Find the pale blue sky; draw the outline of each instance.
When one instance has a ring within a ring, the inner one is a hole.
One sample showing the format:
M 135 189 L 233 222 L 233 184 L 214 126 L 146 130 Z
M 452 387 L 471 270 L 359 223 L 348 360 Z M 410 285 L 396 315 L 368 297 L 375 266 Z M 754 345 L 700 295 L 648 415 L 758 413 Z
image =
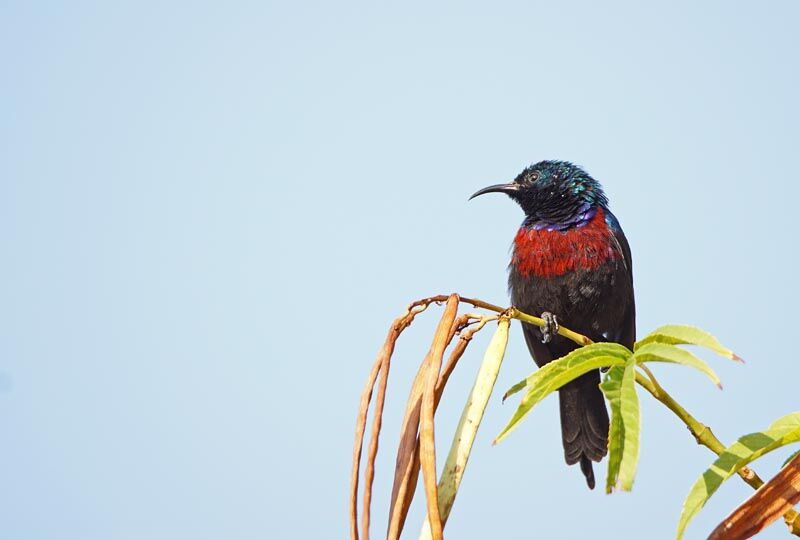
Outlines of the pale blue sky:
M 548 158 L 575 160 L 603 182 L 633 248 L 639 331 L 668 322 L 694 323 L 711 330 L 749 362 L 743 367 L 710 357 L 726 388 L 719 393 L 700 375 L 672 366 L 657 367 L 665 385 L 726 442 L 797 409 L 797 355 L 780 344 L 796 335 L 797 280 L 798 10 L 797 3 L 663 2 L 384 3 L 4 2 L 0 8 L 0 251 L 0 535 L 10 539 L 218 539 L 346 537 L 346 488 L 358 393 L 389 323 L 412 298 L 451 290 L 505 304 L 507 251 L 522 214 L 500 196 L 466 202 L 478 187 L 512 179 L 526 164 Z M 498 396 L 532 368 L 517 327 L 448 528 L 450 538 L 583 538 L 590 527 L 600 539 L 671 538 L 687 489 L 712 459 L 669 414 L 643 395 L 642 459 L 634 493 L 610 496 L 588 491 L 578 470 L 563 465 L 555 398 L 544 403 L 519 430 L 496 448 L 490 442 L 514 410 Z M 376 538 L 383 530 L 398 425 L 410 378 L 425 350 L 436 315 L 427 315 L 401 341 L 394 364 L 375 495 Z M 448 441 L 488 334 L 478 338 L 444 397 L 438 432 Z M 689 527 L 688 538 L 701 538 L 750 491 L 733 479 Z M 788 450 L 758 465 L 764 476 L 772 475 Z M 423 516 L 417 506 L 407 522 L 413 539 Z M 780 524 L 762 537 L 785 538 Z

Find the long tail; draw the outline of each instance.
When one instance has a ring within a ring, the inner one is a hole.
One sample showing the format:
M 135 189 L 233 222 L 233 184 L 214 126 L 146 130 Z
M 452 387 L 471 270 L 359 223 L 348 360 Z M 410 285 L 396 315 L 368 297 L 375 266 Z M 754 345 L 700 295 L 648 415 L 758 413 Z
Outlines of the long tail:
M 595 480 L 591 461 L 599 462 L 607 453 L 609 419 L 602 394 L 598 386 L 600 382 L 599 370 L 585 374 L 559 389 L 562 437 L 566 463 L 570 465 L 580 462 L 580 466 L 590 490 L 595 487 Z

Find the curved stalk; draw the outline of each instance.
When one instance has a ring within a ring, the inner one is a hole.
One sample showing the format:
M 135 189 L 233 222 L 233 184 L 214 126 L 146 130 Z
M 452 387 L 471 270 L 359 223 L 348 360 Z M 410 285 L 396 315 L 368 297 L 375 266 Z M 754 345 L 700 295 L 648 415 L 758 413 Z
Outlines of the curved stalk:
M 693 435 L 698 444 L 706 447 L 717 455 L 721 454 L 725 451 L 726 447 L 713 433 L 710 427 L 700 422 L 687 411 L 660 385 L 654 375 L 645 366 L 639 365 L 647 375 L 646 377 L 639 372 L 636 373 L 636 382 L 646 390 L 656 399 L 662 403 L 682 421 Z M 754 470 L 745 467 L 738 471 L 739 476 L 756 491 L 765 483 Z M 800 536 L 800 521 L 798 512 L 792 509 L 784 513 L 784 521 L 793 535 Z

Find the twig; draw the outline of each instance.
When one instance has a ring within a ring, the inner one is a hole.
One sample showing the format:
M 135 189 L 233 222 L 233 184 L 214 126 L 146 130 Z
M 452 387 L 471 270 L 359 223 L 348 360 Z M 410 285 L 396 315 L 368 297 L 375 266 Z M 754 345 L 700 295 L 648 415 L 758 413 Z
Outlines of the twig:
M 524 313 L 513 307 L 505 308 L 476 299 L 461 297 L 461 300 L 474 306 L 496 312 L 496 313 L 505 314 L 510 317 L 537 326 L 542 327 L 546 327 L 546 322 L 541 318 Z M 591 339 L 583 335 L 563 327 L 559 326 L 558 334 L 582 346 L 588 345 L 594 342 Z
M 669 394 L 658 382 L 652 373 L 645 366 L 639 365 L 649 376 L 645 377 L 640 373 L 636 372 L 636 382 L 674 413 L 687 427 L 699 444 L 708 448 L 717 455 L 721 455 L 727 448 L 713 433 L 710 427 L 698 421 Z M 739 476 L 754 489 L 758 489 L 765 483 L 753 469 L 745 467 L 738 471 Z M 800 536 L 800 521 L 798 512 L 790 508 L 784 515 L 784 520 L 794 536 Z

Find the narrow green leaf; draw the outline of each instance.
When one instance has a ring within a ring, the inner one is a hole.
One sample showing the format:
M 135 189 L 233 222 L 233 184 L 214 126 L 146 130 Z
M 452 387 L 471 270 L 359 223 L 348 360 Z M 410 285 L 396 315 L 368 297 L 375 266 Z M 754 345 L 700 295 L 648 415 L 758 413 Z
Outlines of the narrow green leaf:
M 800 454 L 800 450 L 793 452 L 782 464 L 781 466 L 782 468 L 786 466 L 793 458 L 799 454 Z
M 495 439 L 494 444 L 500 441 L 518 426 L 521 420 L 545 397 L 565 384 L 586 373 L 595 369 L 625 364 L 625 360 L 618 355 L 614 356 L 604 353 L 602 349 L 597 348 L 587 351 L 582 350 L 594 347 L 591 345 L 572 352 L 564 357 L 546 364 L 527 379 L 528 392 L 523 398 L 518 408 L 507 425 Z M 629 358 L 632 354 L 624 347 L 620 345 L 616 350 L 618 354 L 621 348 Z
M 609 436 L 609 447 L 606 486 L 605 490 L 607 494 L 612 492 L 618 485 L 620 465 L 624 446 L 625 427 L 620 414 L 620 389 L 624 370 L 624 366 L 615 366 L 608 371 L 600 387 L 610 405 L 611 413 Z
M 652 342 L 639 346 L 634 354 L 637 363 L 648 362 L 664 362 L 680 364 L 695 368 L 708 376 L 717 387 L 722 388 L 720 380 L 708 364 L 689 351 L 675 346 L 663 343 Z
M 636 362 L 632 356 L 626 363 L 621 381 L 620 396 L 620 414 L 624 427 L 624 442 L 619 472 L 619 483 L 622 490 L 628 491 L 632 489 L 639 457 L 640 413 L 639 402 L 635 384 Z
M 505 394 L 503 395 L 502 399 L 503 403 L 508 397 L 517 393 L 523 389 L 528 385 L 528 377 L 520 381 L 507 390 Z
M 737 442 L 727 448 L 693 485 L 684 503 L 677 530 L 677 539 L 682 538 L 689 521 L 695 516 L 724 481 L 754 460 L 775 449 L 800 440 L 800 412 L 796 412 L 778 419 L 766 431 L 749 434 L 739 438 Z
M 595 343 L 579 348 L 539 369 L 524 379 L 512 386 L 503 396 L 503 400 L 527 387 L 534 387 L 545 375 L 542 374 L 543 370 L 548 369 L 554 369 L 556 362 L 565 361 L 571 363 L 579 363 L 585 358 L 601 355 L 619 357 L 623 362 L 632 354 L 627 348 L 619 344 L 607 342 Z
M 636 362 L 635 357 L 630 357 L 624 366 L 615 366 L 610 369 L 600 387 L 609 401 L 612 413 L 609 434 L 609 457 L 606 484 L 606 493 L 610 493 L 615 489 L 630 491 L 633 486 L 639 455 L 640 417 L 639 401 L 635 386 Z
M 649 343 L 662 343 L 674 345 L 683 344 L 687 344 L 701 346 L 709 349 L 725 357 L 742 362 L 741 358 L 736 355 L 729 349 L 723 346 L 714 336 L 703 330 L 694 326 L 682 325 L 665 325 L 655 330 L 634 345 L 634 351 Z

